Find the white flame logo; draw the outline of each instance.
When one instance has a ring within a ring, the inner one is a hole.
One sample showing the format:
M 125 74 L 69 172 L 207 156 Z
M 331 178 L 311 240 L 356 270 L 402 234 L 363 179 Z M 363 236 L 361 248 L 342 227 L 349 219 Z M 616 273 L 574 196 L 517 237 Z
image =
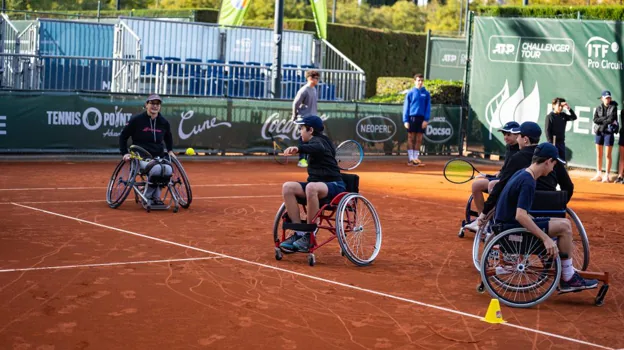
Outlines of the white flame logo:
M 525 98 L 524 93 L 523 82 L 521 81 L 517 90 L 510 97 L 508 82 L 506 79 L 503 89 L 493 97 L 486 106 L 485 113 L 489 126 L 490 140 L 492 137 L 492 129 L 498 129 L 508 122 L 515 121 L 521 124 L 526 121 L 537 122 L 539 115 L 540 101 L 538 83 L 536 82 L 532 92 Z

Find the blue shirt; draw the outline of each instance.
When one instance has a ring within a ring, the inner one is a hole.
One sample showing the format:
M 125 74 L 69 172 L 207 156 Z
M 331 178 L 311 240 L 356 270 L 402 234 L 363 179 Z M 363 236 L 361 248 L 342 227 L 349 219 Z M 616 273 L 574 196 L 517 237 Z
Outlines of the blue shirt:
M 415 87 L 410 90 L 406 95 L 403 108 L 403 123 L 408 122 L 410 116 L 424 116 L 424 121 L 429 121 L 430 117 L 431 105 L 431 99 L 430 94 L 424 86 L 419 89 Z
M 536 186 L 536 182 L 532 175 L 524 169 L 523 169 L 516 172 L 511 178 L 504 188 L 497 202 L 495 217 L 495 222 L 499 223 L 499 222 L 511 224 L 519 224 L 515 218 L 517 208 L 525 209 L 527 213 L 532 206 L 535 195 Z

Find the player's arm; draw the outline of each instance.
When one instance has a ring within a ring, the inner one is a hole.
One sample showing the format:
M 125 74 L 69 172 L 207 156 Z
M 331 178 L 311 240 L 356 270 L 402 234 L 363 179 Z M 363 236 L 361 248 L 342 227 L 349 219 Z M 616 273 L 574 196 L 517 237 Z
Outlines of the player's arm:
M 167 123 L 164 138 L 166 149 L 169 155 L 175 157 L 175 155 L 173 151 L 173 140 L 170 123 Z
M 409 128 L 409 115 L 410 97 L 410 93 L 409 90 L 405 97 L 403 108 L 403 122 L 406 129 Z
M 566 104 L 567 109 L 566 109 L 569 114 L 566 114 L 565 117 L 567 121 L 572 121 L 577 120 L 578 117 L 577 116 L 573 109 L 570 108 L 569 105 Z
M 427 92 L 427 95 L 425 99 L 425 104 L 424 121 L 422 126 L 423 130 L 428 124 L 430 119 L 431 107 L 431 97 L 429 92 Z
M 301 105 L 305 100 L 307 95 L 307 91 L 303 88 L 298 91 L 298 92 L 293 102 L 292 111 L 292 120 L 296 120 L 296 119 L 298 115 L 298 110 Z
M 303 144 L 299 146 L 299 151 L 300 153 L 309 154 L 321 154 L 325 152 L 325 147 L 323 143 L 317 138 L 313 138 L 307 143 Z
M 572 197 L 574 190 L 574 185 L 568 173 L 563 164 L 557 162 L 554 169 L 557 180 L 557 182 L 560 186 L 561 190 L 567 192 L 567 202 L 569 202 Z
M 558 253 L 557 246 L 552 239 L 537 226 L 528 213 L 525 209 L 521 208 L 517 208 L 515 218 L 523 227 L 542 240 L 549 255 L 554 256 Z
M 125 157 L 128 153 L 128 147 L 127 143 L 129 138 L 131 137 L 134 132 L 135 127 L 134 126 L 136 119 L 134 116 L 123 128 L 119 138 L 119 145 L 121 154 L 125 156 L 124 157 L 125 160 L 128 157 Z
M 549 114 L 546 116 L 545 123 L 545 129 L 546 137 L 548 142 L 552 143 L 553 139 L 552 137 L 552 133 L 551 126 L 552 128 L 551 114 Z

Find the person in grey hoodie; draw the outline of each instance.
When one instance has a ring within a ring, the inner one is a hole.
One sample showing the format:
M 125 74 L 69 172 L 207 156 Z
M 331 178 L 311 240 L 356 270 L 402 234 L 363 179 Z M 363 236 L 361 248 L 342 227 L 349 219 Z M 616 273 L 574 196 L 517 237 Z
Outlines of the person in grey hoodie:
M 292 119 L 294 121 L 298 118 L 303 118 L 309 116 L 317 116 L 317 93 L 316 86 L 319 82 L 320 76 L 319 72 L 312 70 L 307 70 L 305 76 L 307 83 L 299 89 L 293 102 Z M 308 165 L 305 155 L 301 154 L 300 153 L 298 165 L 300 167 L 307 167 Z M 299 146 L 303 145 L 300 137 L 299 142 Z

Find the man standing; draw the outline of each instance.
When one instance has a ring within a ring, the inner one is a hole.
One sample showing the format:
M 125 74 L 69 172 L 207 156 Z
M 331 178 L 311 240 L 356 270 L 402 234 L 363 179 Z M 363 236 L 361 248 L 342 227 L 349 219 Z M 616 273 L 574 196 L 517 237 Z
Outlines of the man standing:
M 552 111 L 546 116 L 545 125 L 545 130 L 547 138 L 547 141 L 556 146 L 560 159 L 566 160 L 565 141 L 565 134 L 567 122 L 576 120 L 577 116 L 573 110 L 569 106 L 565 99 L 557 97 L 552 100 Z
M 409 156 L 408 166 L 418 166 L 423 165 L 419 158 L 423 134 L 426 129 L 430 118 L 431 104 L 431 98 L 430 94 L 423 85 L 424 81 L 424 77 L 421 73 L 414 76 L 415 83 L 415 87 L 410 90 L 406 95 L 403 108 L 403 121 L 408 133 L 408 158 Z
M 304 74 L 307 82 L 306 85 L 302 86 L 297 93 L 293 102 L 292 119 L 294 122 L 299 117 L 303 118 L 309 116 L 317 116 L 317 96 L 316 85 L 318 84 L 320 75 L 316 70 L 309 70 Z M 299 158 L 298 167 L 307 167 L 308 163 L 303 153 L 299 153 Z M 302 140 L 300 137 L 299 142 L 299 148 L 302 144 Z

